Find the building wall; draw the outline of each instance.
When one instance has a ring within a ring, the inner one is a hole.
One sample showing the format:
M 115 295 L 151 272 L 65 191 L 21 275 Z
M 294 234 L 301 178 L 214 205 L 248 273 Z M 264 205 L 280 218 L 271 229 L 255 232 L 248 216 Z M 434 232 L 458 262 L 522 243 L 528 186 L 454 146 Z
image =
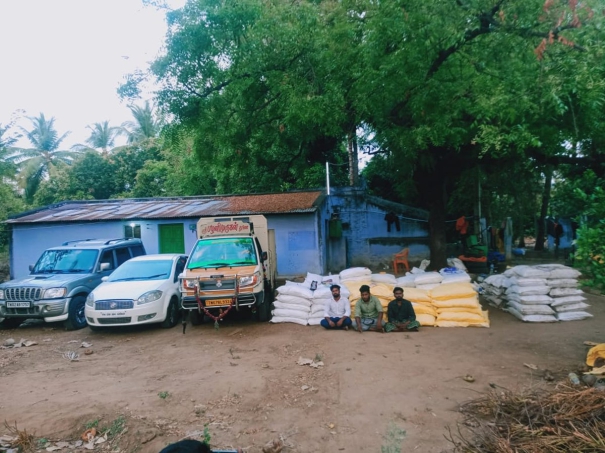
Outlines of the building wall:
M 390 232 L 384 217 L 391 209 L 371 203 L 362 193 L 352 191 L 348 193 L 341 193 L 337 192 L 329 196 L 324 211 L 325 218 L 336 212 L 343 224 L 343 235 L 342 240 L 330 239 L 329 249 L 331 254 L 328 267 L 330 272 L 338 272 L 344 263 L 346 267 L 361 266 L 371 267 L 374 271 L 383 271 L 392 270 L 392 256 L 406 247 L 410 249 L 409 261 L 418 262 L 430 256 L 428 241 L 428 222 L 412 214 L 406 214 L 396 213 L 399 219 L 400 227 L 398 232 L 395 224 L 391 224 Z M 342 254 L 347 254 L 344 261 Z M 334 255 L 339 252 L 339 256 Z

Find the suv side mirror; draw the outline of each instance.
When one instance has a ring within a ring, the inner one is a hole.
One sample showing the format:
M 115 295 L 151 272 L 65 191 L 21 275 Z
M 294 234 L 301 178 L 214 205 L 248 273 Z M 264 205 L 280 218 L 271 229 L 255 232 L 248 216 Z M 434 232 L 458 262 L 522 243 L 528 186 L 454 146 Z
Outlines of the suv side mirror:
M 99 270 L 101 272 L 108 270 L 110 267 L 110 263 L 104 262 L 102 263 L 100 263 Z
M 261 259 L 262 257 L 262 261 L 266 261 L 268 259 L 268 255 L 266 251 L 263 251 L 262 254 Z
M 34 265 L 32 264 L 29 265 L 29 270 L 30 272 L 33 271 L 34 267 Z

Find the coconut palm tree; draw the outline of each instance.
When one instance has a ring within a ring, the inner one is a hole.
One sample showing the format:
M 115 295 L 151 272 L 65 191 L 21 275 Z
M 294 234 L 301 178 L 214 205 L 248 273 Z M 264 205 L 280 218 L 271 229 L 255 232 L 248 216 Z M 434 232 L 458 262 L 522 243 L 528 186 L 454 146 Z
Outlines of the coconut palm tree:
M 11 147 L 17 140 L 19 138 L 15 136 L 9 136 L 7 133 L 11 126 L 11 124 L 4 126 L 0 123 L 0 177 L 5 178 L 14 178 L 16 171 L 16 166 L 10 159 L 11 155 L 14 153 Z
M 71 132 L 67 132 L 60 137 L 54 126 L 55 118 L 46 119 L 42 112 L 38 117 L 28 117 L 32 124 L 31 130 L 20 127 L 33 147 L 28 149 L 20 148 L 15 148 L 16 153 L 11 159 L 18 163 L 20 169 L 19 173 L 20 185 L 24 189 L 26 200 L 30 203 L 42 180 L 51 176 L 56 166 L 71 163 L 77 152 L 71 151 L 59 150 L 60 144 Z
M 77 144 L 72 147 L 72 150 L 83 151 L 101 149 L 101 154 L 105 157 L 109 154 L 109 150 L 114 147 L 115 139 L 121 135 L 127 133 L 123 127 L 109 127 L 109 121 L 105 121 L 101 123 L 95 123 L 91 126 L 86 126 L 91 132 L 90 136 L 84 142 L 88 145 L 81 144 Z
M 161 122 L 157 119 L 152 107 L 150 105 L 149 101 L 146 101 L 144 107 L 133 105 L 129 106 L 134 118 L 134 121 L 128 121 L 123 123 L 122 126 L 127 132 L 128 136 L 128 143 L 135 143 L 144 141 L 148 139 L 156 138 L 159 134 L 161 127 Z

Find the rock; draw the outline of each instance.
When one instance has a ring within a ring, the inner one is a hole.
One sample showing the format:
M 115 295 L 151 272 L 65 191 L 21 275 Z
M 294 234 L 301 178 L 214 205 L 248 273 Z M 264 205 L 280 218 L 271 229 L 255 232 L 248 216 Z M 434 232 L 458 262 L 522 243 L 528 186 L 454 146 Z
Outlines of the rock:
M 591 387 L 596 383 L 597 379 L 597 377 L 593 375 L 583 375 L 581 379 L 587 386 Z
M 9 347 L 14 345 L 15 344 L 15 340 L 13 338 L 9 338 L 4 341 L 3 345 Z

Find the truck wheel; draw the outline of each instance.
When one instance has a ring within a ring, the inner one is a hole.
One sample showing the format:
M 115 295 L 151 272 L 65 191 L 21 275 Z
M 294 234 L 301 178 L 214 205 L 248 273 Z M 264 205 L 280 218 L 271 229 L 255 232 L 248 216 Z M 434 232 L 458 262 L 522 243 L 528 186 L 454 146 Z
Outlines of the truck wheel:
M 170 302 L 167 311 L 165 320 L 161 324 L 161 328 L 172 328 L 178 323 L 179 317 L 178 302 L 174 297 Z
M 5 329 L 15 329 L 19 327 L 25 320 L 24 318 L 3 318 L 3 319 L 0 323 L 0 328 Z
M 82 296 L 76 296 L 70 301 L 69 305 L 68 314 L 68 318 L 65 322 L 65 326 L 66 330 L 78 330 L 83 328 L 87 326 L 84 310 L 85 310 L 85 304 L 86 298 Z
M 190 310 L 189 318 L 191 322 L 192 325 L 195 326 L 203 324 L 204 320 L 204 314 L 202 313 L 198 313 L 200 312 L 196 309 L 197 310 Z
M 266 322 L 270 320 L 271 316 L 271 312 L 273 304 L 273 293 L 270 287 L 266 287 L 263 303 L 257 307 L 257 314 L 259 322 Z

